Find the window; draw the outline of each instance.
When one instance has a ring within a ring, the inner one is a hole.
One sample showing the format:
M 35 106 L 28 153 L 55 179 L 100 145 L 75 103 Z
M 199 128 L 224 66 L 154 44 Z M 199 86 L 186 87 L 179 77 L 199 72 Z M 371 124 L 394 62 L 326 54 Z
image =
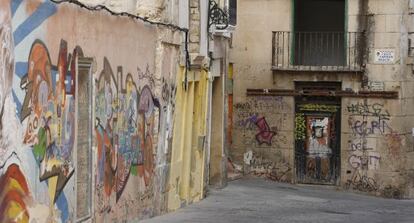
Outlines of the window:
M 345 46 L 346 48 L 347 35 L 345 32 L 345 0 L 295 0 L 294 23 L 294 44 L 295 48 L 294 53 L 294 64 L 297 65 L 323 66 L 343 65 L 345 64 L 346 56 Z
M 228 4 L 229 12 L 229 25 L 231 25 L 235 26 L 237 23 L 237 0 L 229 0 Z

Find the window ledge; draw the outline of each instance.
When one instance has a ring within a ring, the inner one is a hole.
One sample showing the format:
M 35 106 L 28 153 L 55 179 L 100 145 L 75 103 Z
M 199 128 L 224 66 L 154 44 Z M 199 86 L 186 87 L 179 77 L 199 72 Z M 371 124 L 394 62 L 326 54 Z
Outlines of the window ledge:
M 338 66 L 314 66 L 296 65 L 292 65 L 288 67 L 282 66 L 272 66 L 272 70 L 275 71 L 299 72 L 326 72 L 331 73 L 336 72 L 349 73 L 363 73 L 364 69 L 362 67 L 358 67 Z

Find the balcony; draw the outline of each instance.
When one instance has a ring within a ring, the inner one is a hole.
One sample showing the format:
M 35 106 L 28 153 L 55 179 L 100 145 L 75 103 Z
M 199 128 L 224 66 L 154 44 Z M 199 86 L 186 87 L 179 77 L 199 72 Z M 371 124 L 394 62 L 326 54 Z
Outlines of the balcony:
M 353 32 L 300 32 L 274 31 L 272 38 L 272 70 L 277 71 L 303 71 L 326 72 L 363 72 L 364 65 L 363 62 L 364 37 L 363 33 Z

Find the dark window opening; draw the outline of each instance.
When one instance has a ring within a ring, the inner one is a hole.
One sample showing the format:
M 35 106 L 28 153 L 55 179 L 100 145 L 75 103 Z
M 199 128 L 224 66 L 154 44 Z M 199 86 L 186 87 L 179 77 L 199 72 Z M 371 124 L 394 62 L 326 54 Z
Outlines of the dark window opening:
M 237 0 L 229 0 L 229 24 L 235 26 L 237 23 Z
M 343 66 L 346 62 L 346 47 L 347 35 L 345 32 L 345 0 L 295 0 L 294 33 L 294 59 L 293 64 L 296 65 L 321 66 Z

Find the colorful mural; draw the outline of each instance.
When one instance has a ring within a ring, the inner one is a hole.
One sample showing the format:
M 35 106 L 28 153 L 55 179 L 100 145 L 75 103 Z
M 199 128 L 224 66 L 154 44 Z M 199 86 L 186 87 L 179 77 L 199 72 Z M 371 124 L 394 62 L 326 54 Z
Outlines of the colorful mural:
M 0 222 L 10 223 L 11 222 L 29 222 L 30 217 L 27 202 L 30 198 L 30 191 L 25 177 L 19 165 L 14 162 L 19 160 L 17 153 L 13 149 L 9 130 L 14 120 L 10 120 L 7 116 L 13 107 L 10 104 L 10 95 L 14 69 L 14 64 L 13 41 L 12 34 L 10 2 L 6 1 L 0 1 L 0 9 L 3 9 L 0 14 Z
M 29 189 L 25 178 L 18 165 L 12 163 L 7 169 L 4 175 L 0 177 L 0 222 L 8 223 L 17 222 L 21 223 L 25 222 L 29 222 L 30 217 L 27 208 L 26 202 L 30 197 Z
M 155 126 L 155 118 L 159 118 L 160 103 L 153 95 L 149 87 L 146 84 L 140 91 L 129 72 L 126 76 L 124 85 L 123 82 L 123 72 L 122 67 L 117 67 L 117 74 L 116 78 L 108 60 L 104 58 L 104 67 L 96 82 L 96 123 L 95 127 L 96 135 L 96 141 L 98 146 L 97 173 L 97 186 L 103 188 L 106 197 L 110 197 L 113 191 L 116 193 L 116 201 L 118 201 L 131 174 L 138 176 L 145 182 L 145 186 L 149 185 L 152 178 L 154 165 L 153 134 L 157 134 L 158 126 Z
M 0 222 L 75 222 L 77 217 L 75 213 L 77 201 L 75 172 L 80 160 L 76 158 L 77 125 L 76 108 L 78 101 L 76 79 L 90 74 L 96 82 L 88 86 L 93 94 L 93 119 L 89 122 L 95 124 L 95 131 L 89 136 L 95 147 L 90 149 L 96 163 L 90 165 L 93 171 L 93 202 L 97 205 L 85 207 L 91 209 L 93 221 L 124 221 L 151 216 L 155 209 L 163 207 L 155 207 L 155 197 L 161 198 L 160 191 L 167 186 L 156 183 L 166 181 L 168 170 L 157 175 L 156 161 L 164 163 L 166 158 L 159 158 L 157 146 L 166 141 L 160 131 L 167 114 L 173 118 L 175 87 L 175 64 L 168 64 L 163 71 L 167 75 L 155 76 L 156 28 L 127 18 L 111 17 L 107 12 L 97 12 L 92 15 L 88 11 L 67 3 L 57 4 L 43 0 L 6 0 L 0 2 L 0 75 Z M 88 72 L 76 73 L 80 68 L 79 61 L 87 61 L 95 61 Z M 97 26 L 96 33 L 90 31 L 88 26 L 83 27 L 79 21 L 89 24 L 97 21 L 101 24 L 103 20 L 107 21 L 104 26 Z M 122 32 L 114 34 L 114 38 L 101 38 L 103 33 L 111 32 L 122 23 Z M 125 33 L 135 36 L 119 44 L 118 38 L 124 37 Z M 177 54 L 169 54 L 162 59 L 174 61 Z M 125 47 L 115 53 L 113 47 Z M 128 207 L 135 210 L 128 213 Z M 136 44 L 138 39 L 144 44 Z M 172 125 L 168 123 L 169 132 Z M 110 63 L 117 64 L 113 68 Z
M 74 102 L 75 98 L 74 91 L 75 75 L 75 59 L 78 54 L 83 54 L 81 48 L 76 48 L 72 55 L 67 53 L 67 43 L 62 40 L 60 47 L 59 56 L 57 66 L 53 66 L 51 60 L 47 47 L 40 40 L 36 40 L 33 44 L 30 51 L 28 62 L 28 72 L 21 80 L 20 86 L 27 92 L 21 110 L 20 115 L 21 121 L 25 121 L 26 129 L 24 134 L 23 143 L 31 147 L 35 158 L 40 169 L 40 181 L 48 180 L 49 192 L 51 203 L 55 203 L 62 190 L 74 172 L 73 159 L 74 134 L 75 126 L 75 106 Z

